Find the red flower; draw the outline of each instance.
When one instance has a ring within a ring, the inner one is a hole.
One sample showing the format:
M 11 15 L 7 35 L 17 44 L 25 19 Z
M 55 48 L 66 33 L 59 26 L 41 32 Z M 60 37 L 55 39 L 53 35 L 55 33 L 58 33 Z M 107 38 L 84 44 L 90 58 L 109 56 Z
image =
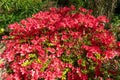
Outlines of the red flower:
M 4 67 L 4 63 L 2 63 L 4 62 L 0 63 L 0 68 Z
M 106 23 L 109 22 L 109 21 L 106 16 L 98 16 L 97 19 L 102 22 Z
M 117 44 L 120 48 L 120 42 L 119 42 Z
M 48 51 L 51 53 L 55 53 L 56 52 L 54 48 L 52 48 L 48 47 L 47 50 Z
M 117 51 L 110 50 L 106 50 L 108 51 L 104 52 L 105 55 L 105 59 L 109 59 L 107 60 L 112 59 L 119 54 L 118 53 Z
M 88 11 L 84 8 L 80 7 L 79 10 L 83 12 L 87 12 Z

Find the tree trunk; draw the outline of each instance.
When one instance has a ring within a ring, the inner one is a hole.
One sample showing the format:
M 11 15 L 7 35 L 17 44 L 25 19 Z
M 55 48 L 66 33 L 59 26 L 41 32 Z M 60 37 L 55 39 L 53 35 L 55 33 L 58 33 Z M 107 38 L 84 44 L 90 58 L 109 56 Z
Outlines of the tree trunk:
M 90 0 L 86 2 L 88 5 L 87 7 L 93 10 L 93 14 L 96 16 L 103 15 L 105 15 L 111 20 L 114 14 L 114 11 L 116 7 L 117 3 L 118 0 Z

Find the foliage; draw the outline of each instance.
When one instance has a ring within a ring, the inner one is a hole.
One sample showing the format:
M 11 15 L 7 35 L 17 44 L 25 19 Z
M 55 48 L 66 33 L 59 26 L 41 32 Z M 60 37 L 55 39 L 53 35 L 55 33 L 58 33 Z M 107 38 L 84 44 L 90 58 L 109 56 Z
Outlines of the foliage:
M 57 4 L 58 2 L 58 6 L 69 6 L 73 5 L 77 8 L 79 8 L 81 6 L 85 6 L 84 3 L 85 5 L 85 1 L 83 0 L 65 0 L 67 1 L 62 0 L 58 0 Z
M 120 40 L 120 15 L 117 15 L 113 17 L 112 21 L 112 25 L 110 30 L 113 32 L 119 42 Z
M 3 75 L 3 78 L 7 80 L 56 80 L 54 79 L 60 80 L 58 79 L 67 80 L 97 80 L 101 79 L 110 80 L 114 79 L 113 74 L 113 73 L 116 75 L 120 75 L 120 73 L 117 73 L 110 70 L 113 69 L 119 72 L 120 72 L 117 63 L 116 63 L 115 67 L 109 67 L 109 65 L 115 64 L 116 60 L 113 64 L 112 60 L 114 60 L 117 56 L 119 59 L 120 51 L 120 42 L 117 42 L 115 38 L 112 34 L 112 33 L 105 29 L 104 28 L 105 24 L 109 21 L 106 17 L 107 16 L 100 16 L 96 18 L 95 17 L 91 15 L 91 10 L 87 10 L 83 8 L 79 8 L 77 12 L 74 6 L 69 7 L 59 8 L 52 8 L 48 11 L 43 12 L 41 11 L 36 14 L 35 14 L 30 18 L 25 19 L 27 20 L 22 20 L 18 23 L 10 24 L 9 27 L 11 30 L 9 36 L 3 36 L 3 38 L 2 42 L 6 44 L 6 49 L 2 55 L 1 53 L 1 58 L 4 58 L 6 62 L 4 65 L 2 63 L 2 69 L 6 69 L 6 71 Z
M 120 26 L 120 15 L 115 15 L 113 19 L 112 18 L 112 22 L 113 26 Z

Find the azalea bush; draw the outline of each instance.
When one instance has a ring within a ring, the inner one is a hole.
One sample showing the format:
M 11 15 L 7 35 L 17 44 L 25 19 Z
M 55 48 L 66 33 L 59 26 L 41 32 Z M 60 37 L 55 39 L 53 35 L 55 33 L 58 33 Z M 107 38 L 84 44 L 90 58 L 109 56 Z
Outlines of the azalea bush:
M 69 7 L 57 8 L 52 8 L 51 7 L 49 11 L 42 12 L 41 10 L 39 13 L 35 14 L 30 18 L 29 18 L 22 20 L 18 23 L 11 24 L 8 26 L 11 30 L 11 31 L 8 36 L 3 36 L 2 44 L 3 42 L 6 46 L 5 50 L 1 55 L 0 57 L 4 59 L 5 63 L 1 64 L 1 68 L 6 70 L 7 71 L 2 74 L 3 79 L 8 80 L 103 80 L 101 79 L 110 80 L 114 79 L 113 75 L 119 75 L 119 72 L 115 72 L 119 70 L 118 61 L 117 61 L 119 57 L 120 53 L 120 42 L 117 42 L 115 38 L 112 34 L 112 33 L 105 29 L 104 28 L 104 27 L 109 20 L 104 16 L 95 17 L 91 15 L 92 10 L 87 10 L 83 8 L 79 8 L 77 12 L 74 6 Z M 113 65 L 115 66 L 111 67 L 109 67 Z

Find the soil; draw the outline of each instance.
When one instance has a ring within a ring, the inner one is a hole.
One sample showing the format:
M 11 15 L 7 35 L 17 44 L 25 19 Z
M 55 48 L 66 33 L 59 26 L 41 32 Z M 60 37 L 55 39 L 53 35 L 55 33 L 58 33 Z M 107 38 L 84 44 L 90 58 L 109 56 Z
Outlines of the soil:
M 0 54 L 2 54 L 5 49 L 5 45 L 1 43 L 0 44 Z M 1 79 L 2 76 L 2 72 L 3 74 L 4 70 L 0 68 L 0 80 L 2 80 L 2 77 Z M 1 58 L 0 60 L 0 64 L 2 62 Z

